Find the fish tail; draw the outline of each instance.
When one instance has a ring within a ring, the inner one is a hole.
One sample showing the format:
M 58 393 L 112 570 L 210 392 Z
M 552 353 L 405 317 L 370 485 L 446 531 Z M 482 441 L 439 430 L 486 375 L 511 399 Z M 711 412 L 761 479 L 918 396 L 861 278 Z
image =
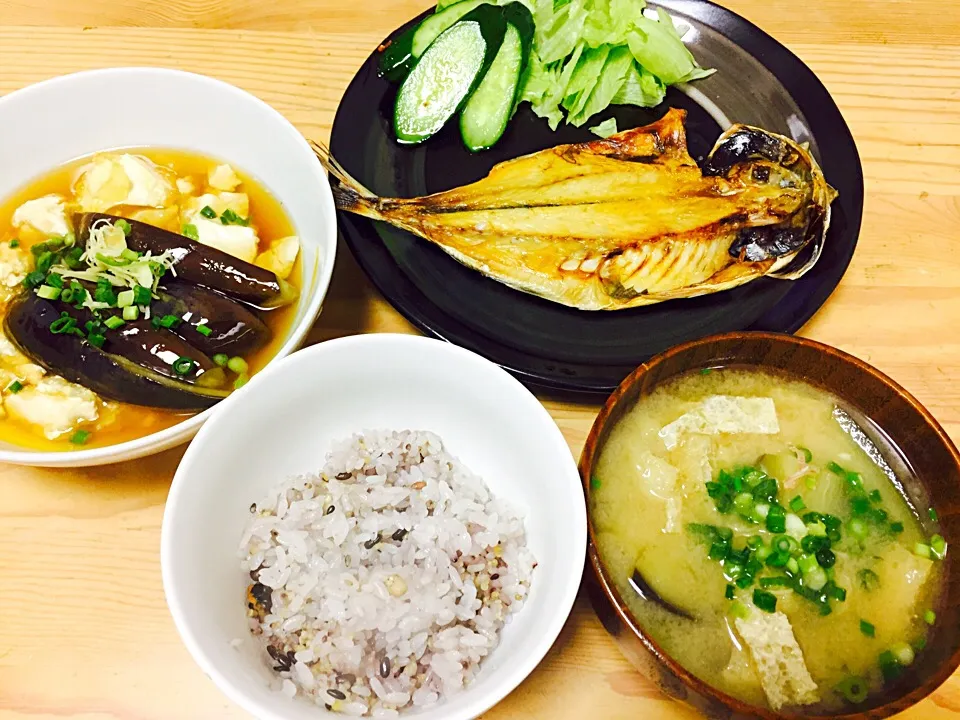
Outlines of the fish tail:
M 328 147 L 324 144 L 311 140 L 310 144 L 321 164 L 334 180 L 331 186 L 336 208 L 376 219 L 382 219 L 380 208 L 381 199 L 350 175 L 332 155 Z

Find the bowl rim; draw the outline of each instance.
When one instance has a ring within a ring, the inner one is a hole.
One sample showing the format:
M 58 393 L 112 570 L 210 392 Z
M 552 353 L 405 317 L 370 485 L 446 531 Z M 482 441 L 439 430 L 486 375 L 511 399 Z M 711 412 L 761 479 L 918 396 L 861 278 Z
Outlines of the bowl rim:
M 513 399 L 529 408 L 539 418 L 542 430 L 556 447 L 560 461 L 569 466 L 570 480 L 578 485 L 576 461 L 559 426 L 533 392 L 503 368 L 474 352 L 444 340 L 406 333 L 367 333 L 336 338 L 311 346 L 271 364 L 251 379 L 247 387 L 256 387 L 285 372 L 290 364 L 306 362 L 313 356 L 356 347 L 367 353 L 383 352 L 379 345 L 407 344 L 420 348 L 420 359 L 426 364 L 433 353 L 445 353 L 461 365 L 469 364 L 501 377 L 511 389 Z M 240 707 L 264 720 L 287 720 L 285 716 L 247 697 L 243 690 L 224 676 L 202 647 L 184 610 L 172 569 L 174 518 L 195 459 L 201 457 L 206 436 L 216 431 L 218 422 L 245 401 L 246 394 L 233 393 L 221 402 L 226 411 L 214 417 L 200 429 L 181 460 L 174 476 L 166 502 L 161 527 L 160 560 L 163 589 L 167 605 L 181 639 L 193 660 L 223 694 Z M 551 598 L 550 606 L 553 616 L 546 631 L 530 644 L 522 660 L 508 670 L 504 678 L 483 696 L 468 703 L 455 715 L 447 715 L 448 720 L 472 720 L 493 707 L 515 690 L 540 664 L 558 639 L 572 612 L 580 587 L 586 562 L 587 522 L 586 499 L 580 492 L 573 492 L 575 507 L 570 508 L 576 525 L 564 527 L 564 533 L 574 538 L 573 546 L 581 549 L 559 566 L 563 585 L 563 595 Z M 467 685 L 461 693 L 468 694 L 472 689 Z
M 151 434 L 103 447 L 66 451 L 20 449 L 0 449 L 0 463 L 39 467 L 71 467 L 103 465 L 135 459 L 166 450 L 186 442 L 220 407 L 222 401 L 169 427 Z M 0 97 L 0 107 L 25 97 L 98 76 L 109 78 L 146 75 L 202 84 L 257 106 L 276 121 L 277 131 L 289 133 L 305 155 L 315 156 L 308 141 L 286 117 L 267 102 L 235 85 L 211 76 L 172 68 L 145 66 L 119 66 L 86 70 L 53 77 L 27 85 Z M 313 177 L 319 190 L 317 201 L 327 206 L 325 233 L 331 240 L 318 254 L 316 267 L 304 271 L 315 278 L 315 286 L 301 321 L 291 327 L 284 342 L 263 369 L 288 356 L 301 345 L 314 324 L 329 290 L 337 249 L 337 227 L 336 214 L 328 176 L 317 161 L 313 167 Z M 231 396 L 243 393 L 246 387 L 232 392 Z
M 599 440 L 613 413 L 628 392 L 652 370 L 666 361 L 700 347 L 712 344 L 760 340 L 796 347 L 806 347 L 834 357 L 855 368 L 860 373 L 870 375 L 913 407 L 950 455 L 956 468 L 960 473 L 960 452 L 931 412 L 900 384 L 875 367 L 847 352 L 810 338 L 782 333 L 758 331 L 735 331 L 711 335 L 675 346 L 653 357 L 630 373 L 606 400 L 589 431 L 578 465 L 587 506 L 588 540 L 587 554 L 592 573 L 618 618 L 642 644 L 645 649 L 686 685 L 702 696 L 747 716 L 771 720 L 778 720 L 784 716 L 768 709 L 746 703 L 714 687 L 687 670 L 647 634 L 627 610 L 621 595 L 609 578 L 596 546 L 594 525 L 589 511 L 590 475 L 599 452 Z M 959 647 L 938 669 L 917 688 L 869 710 L 831 714 L 786 716 L 816 720 L 861 720 L 867 716 L 878 719 L 892 716 L 914 705 L 932 693 L 954 674 L 960 664 Z M 686 371 L 703 369 L 697 365 L 691 365 Z

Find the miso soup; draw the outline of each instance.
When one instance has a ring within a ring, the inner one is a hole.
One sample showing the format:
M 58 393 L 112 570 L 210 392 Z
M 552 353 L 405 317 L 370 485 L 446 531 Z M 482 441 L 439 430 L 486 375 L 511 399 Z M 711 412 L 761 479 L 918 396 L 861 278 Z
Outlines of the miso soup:
M 31 182 L 0 203 L 0 395 L 0 441 L 40 450 L 66 450 L 118 443 L 160 431 L 213 404 L 243 384 L 275 354 L 288 332 L 300 286 L 299 240 L 280 202 L 254 179 L 221 160 L 181 151 L 149 148 L 102 153 L 66 164 Z
M 600 452 L 591 486 L 591 513 L 600 560 L 639 624 L 663 649 L 701 680 L 744 702 L 805 713 L 861 706 L 913 663 L 935 621 L 946 545 L 941 535 L 928 535 L 893 481 L 891 468 L 862 432 L 851 431 L 850 417 L 832 396 L 806 384 L 750 370 L 731 368 L 684 375 L 641 399 L 614 428 Z M 916 509 L 935 525 L 934 509 Z

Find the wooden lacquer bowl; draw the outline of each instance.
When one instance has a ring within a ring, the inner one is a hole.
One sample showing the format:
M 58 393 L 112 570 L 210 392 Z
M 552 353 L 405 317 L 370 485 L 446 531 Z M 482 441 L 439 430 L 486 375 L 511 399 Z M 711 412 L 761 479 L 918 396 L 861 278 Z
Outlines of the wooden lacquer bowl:
M 833 394 L 872 421 L 873 426 L 863 429 L 887 439 L 889 446 L 900 449 L 901 458 L 884 458 L 906 478 L 905 491 L 915 508 L 935 507 L 940 515 L 937 523 L 924 515 L 919 518 L 928 534 L 941 533 L 952 547 L 960 547 L 960 453 L 931 414 L 903 388 L 871 366 L 837 349 L 803 338 L 769 333 L 730 333 L 683 344 L 657 356 L 631 373 L 606 401 L 590 432 L 578 466 L 589 506 L 590 480 L 599 452 L 612 428 L 636 403 L 662 383 L 689 371 L 730 366 L 760 369 L 806 381 Z M 595 546 L 595 530 L 591 518 L 589 528 L 587 587 L 592 604 L 607 630 L 615 637 L 627 658 L 667 694 L 690 704 L 709 717 L 726 719 L 791 717 L 739 701 L 691 674 L 658 646 L 633 617 L 602 564 Z M 953 674 L 960 663 L 960 564 L 953 562 L 949 550 L 944 567 L 946 585 L 935 628 L 928 637 L 927 647 L 897 683 L 857 708 L 821 716 L 798 713 L 792 717 L 886 718 L 925 698 Z

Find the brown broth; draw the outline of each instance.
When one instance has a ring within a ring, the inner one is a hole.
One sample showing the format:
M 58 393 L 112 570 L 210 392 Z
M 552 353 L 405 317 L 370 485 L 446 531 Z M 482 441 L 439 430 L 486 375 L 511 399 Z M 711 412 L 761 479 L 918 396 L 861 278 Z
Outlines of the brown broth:
M 110 403 L 101 416 L 84 448 L 104 447 L 136 439 L 171 427 L 196 413 L 182 413 L 122 403 Z M 84 156 L 61 166 L 29 182 L 0 202 L 0 244 L 6 244 L 18 235 L 11 221 L 14 213 L 25 201 L 51 194 L 73 197 L 72 187 L 77 171 L 93 156 Z M 248 195 L 251 225 L 257 230 L 261 249 L 275 239 L 297 234 L 280 201 L 251 176 L 231 164 L 242 183 L 240 190 Z M 111 152 L 139 155 L 175 172 L 178 177 L 190 176 L 199 194 L 206 186 L 207 171 L 214 166 L 230 161 L 181 150 L 151 148 L 123 148 Z M 0 420 L 0 441 L 37 451 L 66 451 L 79 449 L 69 441 L 69 433 L 53 440 L 46 438 L 40 429 L 7 417 Z M 296 312 L 296 304 L 261 314 L 273 334 L 268 344 L 246 358 L 252 374 L 262 369 L 276 354 L 286 339 Z M 302 267 L 299 256 L 289 279 L 297 287 L 301 287 Z M 120 207 L 114 214 L 127 215 Z

